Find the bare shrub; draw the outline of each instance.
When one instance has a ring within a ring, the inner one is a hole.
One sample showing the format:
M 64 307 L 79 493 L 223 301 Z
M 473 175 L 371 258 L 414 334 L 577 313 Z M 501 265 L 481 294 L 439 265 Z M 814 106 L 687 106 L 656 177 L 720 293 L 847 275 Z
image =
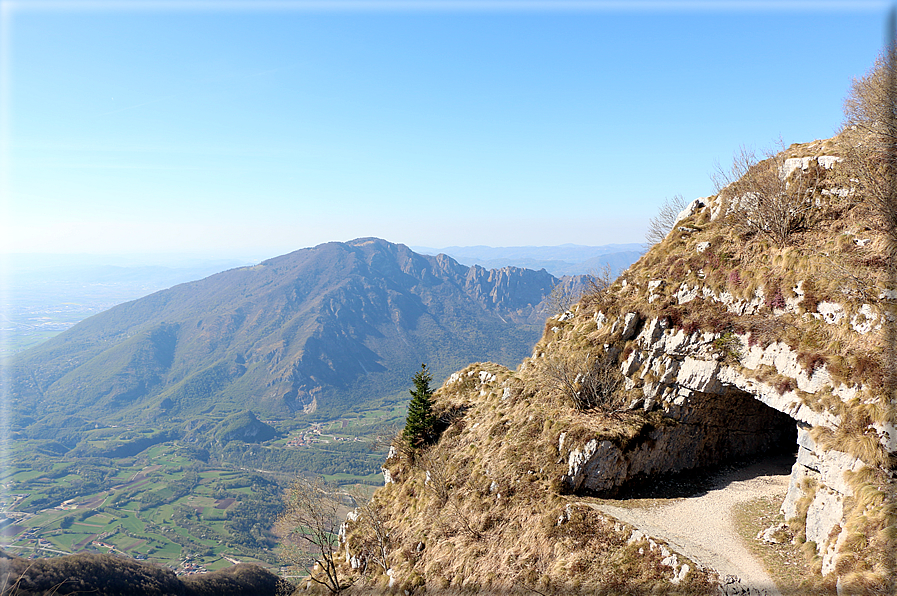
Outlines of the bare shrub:
M 351 496 L 356 506 L 357 522 L 364 529 L 367 539 L 361 545 L 361 554 L 365 561 L 372 561 L 383 569 L 384 574 L 391 566 L 391 560 L 390 553 L 394 547 L 393 534 L 389 525 L 386 513 L 381 505 L 372 499 L 365 497 L 359 490 L 351 491 Z
M 781 143 L 778 152 L 769 151 L 760 159 L 753 150 L 742 146 L 736 153 L 731 167 L 727 171 L 717 164 L 717 172 L 712 176 L 717 192 L 724 192 L 729 198 L 728 217 L 742 235 L 764 237 L 779 247 L 785 246 L 792 234 L 813 228 L 818 220 L 820 211 L 815 202 L 815 195 L 819 179 L 816 162 L 811 161 L 806 171 L 801 166 L 788 168 Z
M 439 510 L 435 513 L 437 522 L 444 532 L 448 535 L 460 532 L 475 540 L 481 540 L 483 536 L 483 519 L 479 519 L 462 507 L 462 500 L 470 500 L 470 494 L 462 491 L 464 483 L 463 479 L 459 479 L 459 469 L 453 466 L 450 460 L 450 455 L 435 449 L 430 449 L 421 455 L 420 460 L 421 467 L 426 473 L 425 485 L 436 497 Z
M 587 353 L 584 357 L 576 355 L 554 355 L 546 359 L 546 369 L 549 377 L 559 385 L 569 404 L 577 410 L 582 411 L 593 409 L 612 410 L 616 404 L 617 393 L 622 385 L 622 375 L 618 369 L 615 362 L 607 358 L 590 358 Z
M 678 215 L 689 205 L 680 193 L 671 198 L 667 198 L 661 206 L 657 214 L 649 220 L 648 229 L 645 235 L 646 242 L 650 246 L 663 241 L 676 224 L 678 219 Z
M 580 294 L 576 289 L 574 284 L 562 280 L 555 285 L 550 293 L 543 302 L 545 311 L 551 316 L 559 315 L 567 311 L 579 300 Z
M 455 490 L 454 481 L 454 475 L 450 471 L 448 462 L 445 455 L 435 450 L 429 450 L 420 456 L 420 467 L 426 472 L 426 485 L 433 493 L 436 497 L 440 507 L 445 505 Z
M 845 121 L 842 136 L 846 141 L 847 149 L 844 164 L 854 198 L 869 202 L 874 209 L 873 217 L 878 220 L 878 227 L 889 234 L 892 251 L 897 240 L 897 198 L 895 194 L 895 177 L 897 173 L 894 148 L 897 143 L 897 98 L 895 94 L 894 51 L 893 46 L 890 52 L 881 53 L 869 73 L 853 81 L 844 104 Z
M 586 284 L 587 288 L 586 293 L 593 295 L 597 295 L 606 291 L 614 281 L 613 271 L 610 265 L 606 264 L 601 268 L 597 270 L 593 270 L 586 278 Z
M 276 523 L 278 528 L 284 532 L 287 537 L 296 539 L 305 543 L 308 549 L 300 549 L 296 544 L 285 544 L 282 556 L 289 563 L 302 567 L 309 567 L 309 579 L 324 587 L 331 593 L 337 594 L 349 587 L 352 583 L 340 578 L 337 565 L 337 553 L 339 549 L 339 539 L 338 534 L 340 523 L 339 512 L 341 500 L 334 490 L 320 479 L 313 480 L 297 479 L 290 486 L 284 500 L 284 509 Z
M 586 306 L 593 303 L 600 303 L 605 302 L 609 295 L 607 291 L 615 279 L 610 265 L 606 265 L 600 269 L 594 271 L 585 278 L 585 288 L 582 294 L 581 303 Z

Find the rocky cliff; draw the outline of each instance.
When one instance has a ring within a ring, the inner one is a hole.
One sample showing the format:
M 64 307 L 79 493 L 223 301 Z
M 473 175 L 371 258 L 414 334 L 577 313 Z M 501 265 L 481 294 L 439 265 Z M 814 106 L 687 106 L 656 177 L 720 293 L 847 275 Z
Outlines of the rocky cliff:
M 665 239 L 609 286 L 598 286 L 567 312 L 548 320 L 543 338 L 515 372 L 493 364 L 473 365 L 451 376 L 435 395 L 441 435 L 437 443 L 417 453 L 398 446 L 384 466 L 387 483 L 373 501 L 389 521 L 388 563 L 376 566 L 368 555 L 374 534 L 362 516 L 347 524 L 344 548 L 347 573 L 365 577 L 355 588 L 497 589 L 544 593 L 704 593 L 721 579 L 624 524 L 585 506 L 585 498 L 614 495 L 635 483 L 646 485 L 661 475 L 780 452 L 795 454 L 788 492 L 780 508 L 819 579 L 804 589 L 845 593 L 883 593 L 889 591 L 894 563 L 894 454 L 897 448 L 889 354 L 895 289 L 890 268 L 888 224 L 860 189 L 850 164 L 847 140 L 843 136 L 791 147 L 759 164 L 713 196 L 692 201 Z M 780 186 L 772 196 L 795 201 L 763 217 L 802 215 L 781 238 L 765 232 L 756 217 L 764 197 L 756 171 L 765 169 Z

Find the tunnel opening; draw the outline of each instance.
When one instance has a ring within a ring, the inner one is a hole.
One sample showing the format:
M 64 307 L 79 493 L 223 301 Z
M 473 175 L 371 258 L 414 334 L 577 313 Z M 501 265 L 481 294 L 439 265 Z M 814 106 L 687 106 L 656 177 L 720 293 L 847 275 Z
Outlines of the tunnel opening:
M 689 396 L 689 407 L 678 415 L 678 424 L 670 431 L 678 434 L 677 441 L 680 465 L 659 473 L 636 475 L 613 492 L 612 499 L 661 498 L 678 498 L 698 495 L 717 485 L 721 477 L 733 478 L 743 474 L 762 475 L 788 475 L 797 458 L 797 421 L 786 414 L 766 405 L 751 394 L 731 387 L 722 394 L 707 394 L 695 393 Z

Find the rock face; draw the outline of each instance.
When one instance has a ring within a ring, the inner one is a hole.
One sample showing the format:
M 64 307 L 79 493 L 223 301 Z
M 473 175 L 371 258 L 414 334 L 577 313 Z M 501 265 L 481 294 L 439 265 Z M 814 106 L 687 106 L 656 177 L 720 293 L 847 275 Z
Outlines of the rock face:
M 624 449 L 607 441 L 599 443 L 593 439 L 584 446 L 571 449 L 568 456 L 568 471 L 564 479 L 571 490 L 610 491 L 636 478 L 711 465 L 723 461 L 789 447 L 796 439 L 796 415 L 815 420 L 794 394 L 781 396 L 772 389 L 746 376 L 734 367 L 720 362 L 714 334 L 695 333 L 689 336 L 680 330 L 665 329 L 661 321 L 653 319 L 645 324 L 635 340 L 636 347 L 622 365 L 626 385 L 632 388 L 641 380 L 641 395 L 630 404 L 630 408 L 659 409 L 665 419 L 675 423 L 650 430 L 637 444 Z M 633 321 L 631 312 L 623 321 Z
M 805 271 L 801 279 L 792 271 L 759 262 L 756 266 L 768 276 L 748 282 L 749 271 L 725 266 L 719 255 L 732 260 L 732 240 L 700 229 L 727 213 L 721 196 L 693 201 L 665 242 L 652 250 L 603 296 L 578 307 L 574 315 L 549 326 L 553 334 L 537 346 L 532 361 L 551 357 L 552 352 L 588 342 L 604 344 L 592 357 L 618 359 L 629 410 L 655 414 L 655 421 L 633 440 L 624 442 L 593 436 L 578 442 L 564 440 L 558 449 L 567 466 L 562 480 L 569 491 L 611 494 L 632 481 L 658 474 L 696 468 L 772 451 L 797 452 L 788 491 L 780 512 L 805 530 L 800 538 L 815 544 L 824 575 L 836 571 L 838 561 L 848 540 L 848 527 L 858 524 L 857 489 L 863 477 L 879 477 L 875 490 L 887 492 L 889 470 L 881 464 L 897 451 L 892 406 L 876 378 L 889 307 L 890 294 L 880 270 L 861 268 L 875 259 L 870 252 L 861 260 L 845 257 L 826 272 L 817 271 L 799 249 L 783 248 L 770 262 L 801 264 Z M 831 172 L 839 158 L 788 159 L 784 175 L 817 162 Z M 871 246 L 872 239 L 842 241 L 847 252 Z M 825 300 L 819 294 L 820 277 L 829 284 Z M 850 279 L 869 277 L 860 287 Z

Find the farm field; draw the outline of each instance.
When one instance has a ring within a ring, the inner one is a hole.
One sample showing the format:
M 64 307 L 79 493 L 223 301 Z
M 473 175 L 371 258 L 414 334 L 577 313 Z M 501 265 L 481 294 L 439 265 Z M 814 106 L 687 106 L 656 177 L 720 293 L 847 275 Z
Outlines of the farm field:
M 373 415 L 306 425 L 259 446 L 232 440 L 213 457 L 179 440 L 166 440 L 128 457 L 109 458 L 52 456 L 36 453 L 25 446 L 17 451 L 14 464 L 4 475 L 0 511 L 12 520 L 0 536 L 0 547 L 21 556 L 53 556 L 81 552 L 113 553 L 168 566 L 181 573 L 211 571 L 245 561 L 276 570 L 280 567 L 278 541 L 272 530 L 288 482 L 299 475 L 319 475 L 345 489 L 364 484 L 369 489 L 383 482 L 378 470 L 386 451 L 381 447 L 372 452 L 371 428 L 382 429 L 384 420 L 396 416 L 391 412 L 378 412 Z M 107 429 L 84 438 L 81 444 L 95 452 L 122 444 L 122 437 L 132 441 L 159 435 L 157 431 L 123 429 L 119 436 Z M 297 454 L 310 462 L 330 465 L 324 472 L 300 465 L 290 472 L 290 457 L 272 471 L 272 460 L 284 454 Z M 292 439 L 306 435 L 316 438 L 301 446 L 287 446 Z

